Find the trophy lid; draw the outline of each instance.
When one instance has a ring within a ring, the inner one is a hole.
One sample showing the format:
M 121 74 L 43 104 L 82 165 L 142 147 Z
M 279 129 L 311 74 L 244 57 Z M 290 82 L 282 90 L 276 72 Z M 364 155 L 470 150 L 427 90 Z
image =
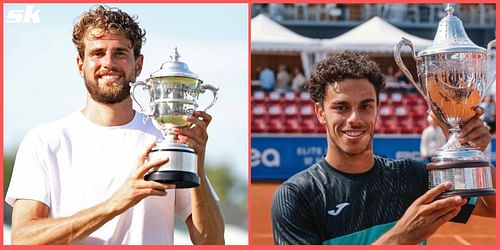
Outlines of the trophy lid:
M 164 62 L 159 70 L 151 74 L 151 78 L 160 77 L 185 77 L 197 79 L 198 77 L 196 74 L 190 71 L 186 63 L 179 61 L 180 55 L 178 51 L 176 46 L 173 55 L 170 55 L 171 61 Z
M 482 53 L 486 53 L 485 49 L 474 44 L 469 38 L 466 33 L 461 20 L 457 17 L 453 15 L 454 9 L 449 3 L 445 10 L 446 16 L 440 20 L 436 34 L 432 45 L 426 49 L 417 54 L 420 56 L 422 56 L 440 53 L 453 53 L 468 52 L 472 53 L 477 52 Z

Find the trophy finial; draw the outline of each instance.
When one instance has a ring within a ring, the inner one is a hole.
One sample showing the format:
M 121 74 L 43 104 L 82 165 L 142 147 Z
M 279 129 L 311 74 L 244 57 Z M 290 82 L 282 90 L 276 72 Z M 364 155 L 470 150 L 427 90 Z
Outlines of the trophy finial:
M 174 54 L 170 56 L 172 60 L 177 61 L 179 61 L 177 60 L 181 57 L 179 53 L 178 52 L 177 45 L 174 49 Z
M 452 6 L 452 4 L 448 3 L 446 8 L 445 11 L 447 15 L 448 16 L 449 16 L 453 15 L 454 9 Z

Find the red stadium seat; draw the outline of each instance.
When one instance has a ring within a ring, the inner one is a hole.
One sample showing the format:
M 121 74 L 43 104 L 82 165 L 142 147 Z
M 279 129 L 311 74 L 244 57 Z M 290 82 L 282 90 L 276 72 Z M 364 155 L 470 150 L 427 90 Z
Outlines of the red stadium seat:
M 325 126 L 327 125 L 319 123 L 317 125 L 317 129 L 316 133 L 326 133 L 326 128 Z
M 383 134 L 384 133 L 384 129 L 383 122 L 381 120 L 380 118 L 375 124 L 375 129 L 374 127 L 375 133 L 379 134 Z
M 400 120 L 406 120 L 411 119 L 411 114 L 408 109 L 405 105 L 399 105 L 394 108 L 394 113 L 397 119 Z
M 290 119 L 298 119 L 299 117 L 299 113 L 298 106 L 295 104 L 290 104 L 285 106 L 284 111 L 285 118 Z
M 383 92 L 382 91 L 379 95 L 379 103 L 382 105 L 388 105 L 390 102 L 388 98 L 388 97 L 387 93 Z
M 393 93 L 390 95 L 391 103 L 392 104 L 399 104 L 403 103 L 403 97 L 401 93 L 395 92 L 397 93 Z
M 281 92 L 273 91 L 268 94 L 268 101 L 267 99 L 268 105 L 281 104 L 282 104 L 283 100 L 282 98 L 282 94 Z
M 267 110 L 265 105 L 263 104 L 257 104 L 252 107 L 252 119 L 256 119 L 261 118 L 266 119 L 268 114 L 267 115 Z
M 313 118 L 315 117 L 315 113 L 313 104 L 307 104 L 309 105 L 305 105 L 300 108 L 300 114 L 303 120 L 304 119 L 308 119 Z
M 265 119 L 252 119 L 251 127 L 251 131 L 254 133 L 263 133 L 267 132 L 267 125 Z
M 282 119 L 270 119 L 268 125 L 268 132 L 271 133 L 283 133 L 285 128 L 284 124 Z
M 252 93 L 251 100 L 251 105 L 267 105 L 267 96 L 266 92 L 262 91 L 255 91 Z
M 416 93 L 405 93 L 403 96 L 404 100 L 405 100 L 407 105 L 412 107 L 418 105 L 422 104 L 424 99 L 420 98 L 420 95 Z
M 268 115 L 270 119 L 282 119 L 284 118 L 284 114 L 282 106 L 279 104 L 273 104 L 268 107 Z
M 299 97 L 294 93 L 296 92 L 288 91 L 290 92 L 285 92 L 283 98 L 285 105 L 295 104 L 299 103 Z
M 427 115 L 428 108 L 426 104 L 425 103 L 421 103 L 414 106 L 412 106 L 412 112 L 414 117 L 426 117 Z
M 300 124 L 301 128 L 301 132 L 304 133 L 315 133 L 317 130 L 317 123 L 315 118 L 311 118 L 307 119 L 303 119 Z
M 392 134 L 399 133 L 398 121 L 394 118 L 390 118 L 382 120 L 382 124 L 384 131 L 385 134 Z
M 300 133 L 301 131 L 301 127 L 299 121 L 296 119 L 288 119 L 285 121 L 285 125 L 284 132 L 289 133 Z
M 380 105 L 379 110 L 379 117 L 384 120 L 384 119 L 388 119 L 394 117 L 394 113 L 393 108 L 391 105 Z
M 309 92 L 300 92 L 299 98 L 301 105 L 306 105 L 311 104 L 314 102 L 311 99 Z
M 416 127 L 415 127 L 412 119 L 408 117 L 408 119 L 404 120 L 399 120 L 399 123 L 400 133 L 405 134 L 409 134 L 416 133 Z

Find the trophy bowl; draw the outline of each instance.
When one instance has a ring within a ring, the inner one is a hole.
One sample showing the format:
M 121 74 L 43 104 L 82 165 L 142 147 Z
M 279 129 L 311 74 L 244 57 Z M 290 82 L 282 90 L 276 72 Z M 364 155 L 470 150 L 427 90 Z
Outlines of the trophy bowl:
M 453 15 L 453 8 L 449 5 L 446 9 L 447 16 L 441 20 L 432 46 L 416 54 L 412 42 L 403 37 L 399 43 L 395 46 L 394 55 L 396 63 L 410 81 L 424 98 L 437 119 L 448 127 L 449 135 L 447 142 L 433 154 L 431 161 L 427 166 L 429 177 L 429 189 L 449 180 L 452 184 L 452 188 L 441 194 L 440 198 L 458 195 L 465 197 L 491 195 L 495 194 L 492 181 L 490 162 L 485 159 L 484 155 L 480 150 L 459 142 L 458 135 L 461 126 L 476 116 L 475 107 L 479 106 L 487 91 L 492 84 L 487 82 L 487 50 L 476 45 L 469 39 L 460 20 Z M 418 82 L 414 81 L 411 74 L 404 64 L 401 58 L 401 50 L 402 46 L 409 46 L 417 65 Z
M 179 142 L 176 134 L 172 132 L 172 128 L 191 126 L 192 124 L 184 120 L 184 117 L 192 115 L 198 107 L 197 101 L 200 94 L 205 93 L 207 89 L 213 93 L 213 101 L 203 110 L 206 111 L 214 104 L 218 97 L 217 92 L 219 89 L 209 84 L 205 84 L 193 73 L 188 68 L 186 64 L 178 60 L 180 56 L 176 48 L 171 61 L 165 62 L 158 71 L 153 73 L 145 82 L 140 82 L 130 83 L 131 89 L 131 96 L 141 109 L 149 118 L 153 119 L 155 125 L 160 129 L 163 138 L 159 140 L 148 155 L 148 159 L 152 160 L 158 158 L 169 158 L 169 161 L 156 170 L 146 174 L 144 179 L 166 183 L 175 184 L 177 188 L 187 188 L 199 186 L 200 180 L 197 174 L 197 155 L 195 151 L 187 145 Z M 134 94 L 135 89 L 140 86 L 149 93 L 149 110 L 145 110 L 136 99 Z

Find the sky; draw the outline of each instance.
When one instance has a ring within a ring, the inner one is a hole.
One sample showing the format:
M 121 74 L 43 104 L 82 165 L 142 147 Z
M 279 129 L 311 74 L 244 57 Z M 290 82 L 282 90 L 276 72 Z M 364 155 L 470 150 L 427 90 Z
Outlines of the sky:
M 219 99 L 208 112 L 213 118 L 208 130 L 209 137 L 206 160 L 209 165 L 222 164 L 230 166 L 236 176 L 246 182 L 248 170 L 248 115 L 248 93 L 247 89 L 248 75 L 248 13 L 246 4 L 111 4 L 130 14 L 138 16 L 139 25 L 146 30 L 146 41 L 142 51 L 145 57 L 142 73 L 136 80 L 145 80 L 152 73 L 158 70 L 163 62 L 168 61 L 175 47 L 177 46 L 183 62 L 206 83 L 219 87 Z M 4 151 L 13 152 L 28 130 L 39 124 L 57 120 L 83 108 L 85 101 L 86 91 L 83 80 L 78 73 L 76 62 L 77 52 L 71 40 L 73 25 L 78 16 L 95 5 L 89 4 L 4 4 Z M 9 12 L 19 14 L 21 10 L 33 14 L 18 23 L 9 22 Z M 208 91 L 199 98 L 199 109 L 208 105 L 213 95 Z M 146 92 L 139 99 L 146 103 Z

